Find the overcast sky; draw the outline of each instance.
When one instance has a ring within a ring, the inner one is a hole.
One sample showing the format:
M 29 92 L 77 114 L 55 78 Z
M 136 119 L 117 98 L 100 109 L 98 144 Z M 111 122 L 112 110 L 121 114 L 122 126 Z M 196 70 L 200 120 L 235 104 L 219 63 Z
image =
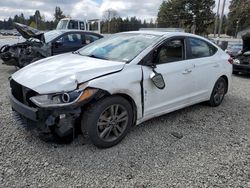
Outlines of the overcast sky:
M 111 8 L 117 11 L 121 17 L 129 17 L 134 16 L 138 17 L 142 19 L 150 20 L 151 18 L 155 19 L 156 18 L 159 7 L 163 0 L 0 0 L 0 19 L 2 20 L 7 18 L 12 17 L 16 14 L 24 13 L 24 16 L 27 17 L 34 14 L 35 10 L 40 10 L 40 13 L 45 16 L 45 20 L 49 20 L 53 19 L 53 15 L 55 7 L 58 6 L 63 10 L 64 14 L 69 15 L 73 18 L 84 19 L 92 19 L 101 18 L 104 11 Z M 227 0 L 226 13 L 228 13 L 229 0 Z M 216 0 L 216 5 L 217 3 L 218 0 Z

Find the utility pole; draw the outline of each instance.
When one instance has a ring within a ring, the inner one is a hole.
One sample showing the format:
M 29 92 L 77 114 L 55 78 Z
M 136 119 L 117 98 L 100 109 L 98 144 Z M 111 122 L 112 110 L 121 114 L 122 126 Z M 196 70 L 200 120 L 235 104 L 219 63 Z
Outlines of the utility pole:
M 193 20 L 192 33 L 195 34 L 196 32 L 196 16 L 197 15 L 193 14 Z
M 226 0 L 223 0 L 223 3 L 221 15 L 220 24 L 219 29 L 218 36 L 219 38 L 221 33 L 223 21 L 225 6 Z
M 35 15 L 36 27 L 37 30 L 38 28 L 38 20 L 37 15 Z
M 235 33 L 235 38 L 237 38 L 238 28 L 239 30 L 239 20 L 237 20 L 236 32 Z
M 220 4 L 220 0 L 218 1 L 218 5 L 217 10 L 215 21 L 214 33 L 214 37 L 215 39 L 216 35 L 218 27 L 218 20 L 219 16 Z

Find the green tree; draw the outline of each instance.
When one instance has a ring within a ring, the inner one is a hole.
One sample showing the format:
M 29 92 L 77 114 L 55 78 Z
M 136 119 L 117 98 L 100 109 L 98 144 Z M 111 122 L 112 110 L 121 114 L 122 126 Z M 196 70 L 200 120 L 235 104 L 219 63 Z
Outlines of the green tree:
M 228 22 L 228 26 L 227 34 L 233 36 L 235 36 L 237 31 L 240 31 L 250 27 L 250 0 L 232 0 L 230 5 L 229 7 Z
M 213 24 L 215 14 L 213 13 L 213 9 L 215 5 L 215 1 L 213 0 L 195 0 L 197 1 L 189 0 L 171 0 L 167 1 L 163 1 L 163 2 L 160 7 L 158 14 L 157 20 L 159 28 L 160 27 L 174 27 L 183 28 L 187 30 L 185 31 L 192 31 L 199 34 L 207 34 L 209 26 Z
M 34 17 L 36 25 L 36 28 L 39 29 L 42 27 L 39 27 L 41 23 L 42 19 L 41 15 L 39 10 L 36 10 L 35 13 Z
M 29 26 L 33 28 L 37 28 L 37 26 L 35 22 L 33 21 L 32 21 Z
M 54 17 L 56 24 L 62 19 L 65 18 L 65 14 L 64 16 L 63 12 L 60 7 L 56 7 L 55 10 Z

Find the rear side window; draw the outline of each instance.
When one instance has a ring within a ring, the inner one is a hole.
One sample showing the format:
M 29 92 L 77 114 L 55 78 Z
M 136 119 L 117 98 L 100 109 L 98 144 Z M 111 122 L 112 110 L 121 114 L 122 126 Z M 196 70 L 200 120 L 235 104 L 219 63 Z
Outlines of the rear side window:
M 189 38 L 191 49 L 191 58 L 200 58 L 212 56 L 217 52 L 217 48 L 207 42 L 200 39 L 194 38 Z
M 85 44 L 89 44 L 99 39 L 100 37 L 93 35 L 89 34 L 85 34 Z

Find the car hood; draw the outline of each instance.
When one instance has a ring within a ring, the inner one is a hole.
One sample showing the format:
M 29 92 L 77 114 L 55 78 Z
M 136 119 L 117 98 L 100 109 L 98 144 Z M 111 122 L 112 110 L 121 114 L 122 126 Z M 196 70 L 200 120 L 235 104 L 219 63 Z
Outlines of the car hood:
M 36 29 L 26 25 L 18 23 L 15 22 L 14 25 L 17 30 L 21 35 L 23 38 L 27 39 L 32 38 L 36 38 L 40 40 L 42 40 L 43 32 L 40 31 Z
M 71 91 L 77 88 L 77 85 L 101 76 L 112 73 L 122 70 L 126 63 L 120 62 L 110 61 L 87 57 L 76 54 L 71 53 L 67 53 L 61 55 L 55 56 L 40 60 L 21 69 L 12 75 L 12 79 L 13 79 L 20 84 L 41 94 L 47 94 L 51 93 L 67 91 Z

